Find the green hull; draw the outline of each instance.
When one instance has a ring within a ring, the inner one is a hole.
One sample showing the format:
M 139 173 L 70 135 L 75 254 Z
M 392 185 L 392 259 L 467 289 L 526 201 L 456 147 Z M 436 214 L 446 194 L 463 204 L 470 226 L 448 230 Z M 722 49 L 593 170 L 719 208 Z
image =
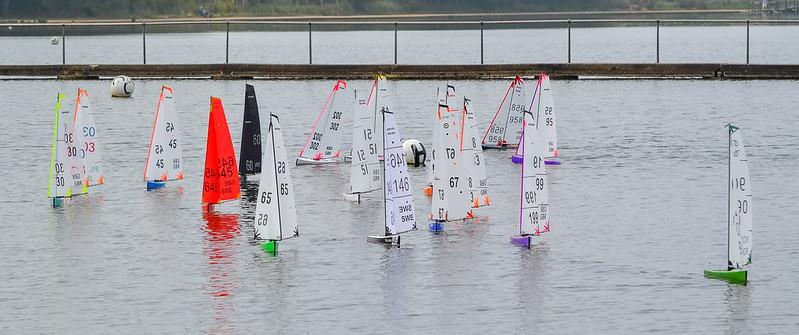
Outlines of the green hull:
M 735 270 L 705 270 L 704 273 L 705 277 L 718 279 L 727 281 L 734 284 L 747 285 L 748 270 L 737 269 Z
M 267 253 L 273 255 L 277 254 L 278 248 L 278 241 L 269 241 L 262 244 L 261 243 L 261 248 Z

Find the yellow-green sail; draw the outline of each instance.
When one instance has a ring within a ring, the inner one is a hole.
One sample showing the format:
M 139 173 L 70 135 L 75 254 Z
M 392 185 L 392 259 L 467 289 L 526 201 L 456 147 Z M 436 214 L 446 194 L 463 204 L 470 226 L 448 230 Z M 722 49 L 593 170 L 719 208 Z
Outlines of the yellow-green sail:
M 48 189 L 48 197 L 52 198 L 57 196 L 58 191 L 53 188 L 59 186 L 54 184 L 55 177 L 54 174 L 54 169 L 56 165 L 57 139 L 60 109 L 61 107 L 61 102 L 64 96 L 60 93 L 58 93 L 55 113 L 55 117 L 51 147 L 51 158 L 49 170 Z

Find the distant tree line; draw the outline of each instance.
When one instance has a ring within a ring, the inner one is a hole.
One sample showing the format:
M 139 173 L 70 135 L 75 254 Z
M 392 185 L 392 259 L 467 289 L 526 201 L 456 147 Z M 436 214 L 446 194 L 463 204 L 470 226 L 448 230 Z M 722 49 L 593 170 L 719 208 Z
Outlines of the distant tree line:
M 9 19 L 88 18 L 141 18 L 199 16 L 202 9 L 214 16 L 235 15 L 260 16 L 289 15 L 335 15 L 368 14 L 431 13 L 569 11 L 649 9 L 699 9 L 722 8 L 748 8 L 752 6 L 752 1 L 729 0 L 0 0 L 0 18 Z

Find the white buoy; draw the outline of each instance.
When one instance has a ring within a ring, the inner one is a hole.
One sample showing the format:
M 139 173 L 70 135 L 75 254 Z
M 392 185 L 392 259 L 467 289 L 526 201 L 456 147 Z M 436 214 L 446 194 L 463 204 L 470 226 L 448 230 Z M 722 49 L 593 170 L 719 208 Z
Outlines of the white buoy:
M 58 45 L 59 43 L 59 38 L 56 36 L 52 36 L 50 41 L 51 43 L 51 45 Z
M 403 148 L 405 153 L 406 161 L 409 166 L 419 166 L 425 164 L 426 156 L 426 149 L 419 140 L 410 139 L 403 142 Z
M 120 75 L 114 78 L 111 84 L 111 93 L 112 97 L 128 97 L 132 96 L 135 86 L 130 77 Z

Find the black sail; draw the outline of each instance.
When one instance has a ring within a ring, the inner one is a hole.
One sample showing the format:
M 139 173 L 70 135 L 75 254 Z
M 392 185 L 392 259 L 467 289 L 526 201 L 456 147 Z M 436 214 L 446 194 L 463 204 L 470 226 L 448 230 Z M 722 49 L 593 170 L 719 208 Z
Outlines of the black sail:
M 245 101 L 243 122 L 239 163 L 239 175 L 246 175 L 256 174 L 261 172 L 262 151 L 261 144 L 261 130 L 259 118 L 258 106 L 254 88 L 252 85 L 247 84 L 245 91 Z

